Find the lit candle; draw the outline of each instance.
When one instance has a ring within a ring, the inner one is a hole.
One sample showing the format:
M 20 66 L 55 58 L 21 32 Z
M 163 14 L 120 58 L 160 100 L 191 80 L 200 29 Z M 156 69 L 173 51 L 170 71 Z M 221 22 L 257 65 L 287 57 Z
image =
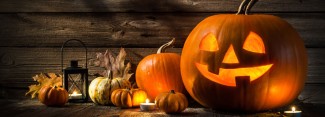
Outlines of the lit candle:
M 151 111 L 155 109 L 155 103 L 149 103 L 149 99 L 146 99 L 146 103 L 140 103 L 140 110 L 143 111 Z
M 293 106 L 291 111 L 284 111 L 284 114 L 289 117 L 301 117 L 301 112 L 303 111 L 297 111 L 295 107 L 294 108 Z
M 72 94 L 69 94 L 69 99 L 82 99 L 82 94 L 78 94 L 75 90 Z

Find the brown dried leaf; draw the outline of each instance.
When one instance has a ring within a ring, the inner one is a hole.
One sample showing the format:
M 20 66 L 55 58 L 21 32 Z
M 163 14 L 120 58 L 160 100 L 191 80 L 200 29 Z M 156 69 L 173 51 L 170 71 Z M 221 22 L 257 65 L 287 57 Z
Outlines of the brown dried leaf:
M 116 59 L 115 63 L 116 61 L 115 65 L 118 66 L 116 67 L 121 69 L 119 70 L 123 70 L 125 68 L 122 68 L 124 66 L 124 62 L 126 57 L 126 53 L 124 49 L 125 48 L 121 48 L 119 54 L 116 58 Z M 121 72 L 123 73 L 123 71 L 120 71 Z
M 129 63 L 128 63 L 125 68 L 123 74 L 123 78 L 127 79 L 129 82 L 129 78 L 132 78 L 130 77 L 134 74 L 133 73 L 129 73 L 129 72 L 131 68 L 131 64 Z
M 124 62 L 127 54 L 124 48 L 121 48 L 119 54 L 115 57 L 113 53 L 111 51 L 107 50 L 106 51 L 104 54 L 100 53 L 97 53 L 96 60 L 93 60 L 92 62 L 94 66 L 97 66 L 105 68 L 105 72 L 104 70 L 101 74 L 103 76 L 109 77 L 108 75 L 108 71 L 112 71 L 113 73 L 113 77 L 118 77 L 130 79 L 129 78 L 133 75 L 127 72 L 131 71 L 130 70 L 131 65 L 125 65 L 125 63 Z
M 34 81 L 37 81 L 38 83 L 39 84 L 30 85 L 29 87 L 29 91 L 24 95 L 31 95 L 31 98 L 35 98 L 37 95 L 39 90 L 44 86 L 55 86 L 62 87 L 62 75 L 58 75 L 54 73 L 42 73 L 38 74 L 33 77 Z

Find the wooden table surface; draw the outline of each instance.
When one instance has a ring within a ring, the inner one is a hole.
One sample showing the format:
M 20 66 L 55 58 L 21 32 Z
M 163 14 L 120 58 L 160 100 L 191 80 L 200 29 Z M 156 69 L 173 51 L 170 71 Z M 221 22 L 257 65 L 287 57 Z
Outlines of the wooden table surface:
M 222 112 L 218 112 L 208 108 L 198 107 L 190 107 L 188 108 L 180 114 L 166 114 L 159 110 L 148 112 L 142 112 L 139 108 L 125 109 L 121 109 L 117 107 L 113 106 L 101 106 L 90 102 L 88 103 L 68 103 L 63 107 L 48 107 L 44 105 L 35 99 L 13 100 L 4 99 L 0 99 L 0 103 L 1 105 L 0 110 L 0 114 L 12 117 L 14 116 L 35 117 L 65 117 L 69 116 L 84 117 L 100 117 L 123 116 L 153 116 L 157 117 L 182 116 L 193 116 L 206 117 L 215 116 L 220 117 L 245 116 L 252 117 L 265 116 L 280 117 L 285 116 L 281 113 L 283 113 L 285 107 L 281 109 L 274 110 L 266 112 L 249 114 L 237 114 Z M 302 114 L 303 117 L 316 117 L 325 116 L 325 104 L 298 104 L 299 108 L 303 111 Z

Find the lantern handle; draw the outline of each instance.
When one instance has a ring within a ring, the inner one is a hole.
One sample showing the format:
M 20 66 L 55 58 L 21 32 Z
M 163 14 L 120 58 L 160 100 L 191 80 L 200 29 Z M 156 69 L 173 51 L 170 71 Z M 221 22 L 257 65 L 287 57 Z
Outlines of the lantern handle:
M 63 52 L 64 48 L 68 42 L 72 41 L 76 41 L 81 43 L 84 48 L 85 48 L 86 56 L 84 57 L 86 57 L 85 61 L 86 59 L 85 63 L 86 61 L 86 66 L 85 66 L 87 69 L 87 63 L 88 65 L 87 59 L 87 55 L 88 51 L 86 46 L 81 40 L 75 39 L 71 39 L 66 41 L 65 41 L 61 48 L 61 70 L 63 73 Z

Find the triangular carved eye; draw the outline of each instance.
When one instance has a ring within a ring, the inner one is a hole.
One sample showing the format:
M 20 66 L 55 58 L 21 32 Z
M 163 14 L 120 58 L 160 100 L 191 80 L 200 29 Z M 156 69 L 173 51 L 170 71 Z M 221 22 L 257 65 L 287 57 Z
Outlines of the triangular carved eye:
M 245 50 L 257 53 L 265 53 L 265 48 L 262 38 L 257 34 L 253 32 L 250 32 L 245 41 L 243 46 L 243 50 L 244 48 Z
M 213 35 L 215 34 L 209 33 L 201 40 L 201 41 L 199 46 L 200 50 L 209 51 L 218 51 L 219 49 L 217 40 L 215 36 Z

